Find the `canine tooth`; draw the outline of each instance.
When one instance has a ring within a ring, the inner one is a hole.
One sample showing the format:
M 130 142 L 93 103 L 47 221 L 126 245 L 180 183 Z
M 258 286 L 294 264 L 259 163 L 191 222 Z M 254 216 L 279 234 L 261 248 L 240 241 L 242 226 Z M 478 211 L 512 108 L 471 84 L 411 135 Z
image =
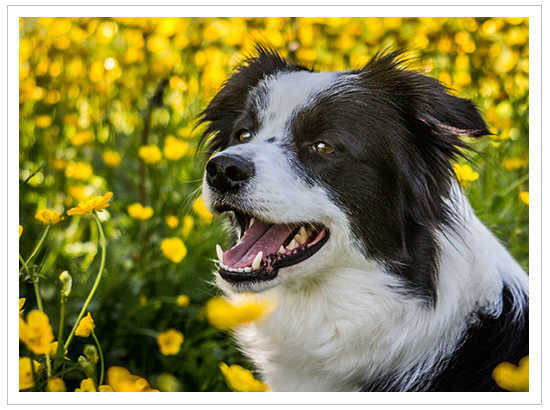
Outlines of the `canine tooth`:
M 252 270 L 257 270 L 260 266 L 262 260 L 263 254 L 262 250 L 261 252 L 260 250 L 251 265 Z
M 278 251 L 278 253 L 279 253 L 283 254 L 286 253 L 286 249 L 281 245 L 281 246 Z
M 223 251 L 220 245 L 218 243 L 216 246 L 216 250 L 218 258 L 218 259 L 223 266 Z
M 305 227 L 302 226 L 299 231 L 295 236 L 294 238 L 300 245 L 305 243 L 307 241 L 308 235 L 307 235 Z
M 292 250 L 298 247 L 299 247 L 299 243 L 294 239 L 293 239 L 286 248 L 288 250 Z
M 248 229 L 249 228 L 252 227 L 252 226 L 255 222 L 255 218 L 252 217 L 250 220 Z

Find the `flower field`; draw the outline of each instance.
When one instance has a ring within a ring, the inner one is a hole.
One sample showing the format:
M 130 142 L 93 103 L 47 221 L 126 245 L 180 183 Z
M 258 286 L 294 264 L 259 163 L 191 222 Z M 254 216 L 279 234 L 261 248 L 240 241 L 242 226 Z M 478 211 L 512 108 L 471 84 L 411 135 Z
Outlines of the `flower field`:
M 254 40 L 267 41 L 284 56 L 320 70 L 358 68 L 379 50 L 406 49 L 410 66 L 438 79 L 459 95 L 476 101 L 494 134 L 471 142 L 474 150 L 466 153 L 468 159 L 456 164 L 454 169 L 478 216 L 507 247 L 527 272 L 529 267 L 529 24 L 528 18 L 52 18 L 21 18 L 19 22 L 19 129 L 20 391 L 263 391 L 267 389 L 247 358 L 242 356 L 231 336 L 231 328 L 264 317 L 273 307 L 270 301 L 248 295 L 234 301 L 223 298 L 212 284 L 216 244 L 227 245 L 223 222 L 206 211 L 200 190 L 206 155 L 196 151 L 201 128 L 195 128 L 195 119 L 235 66 L 254 51 Z M 510 390 L 525 389 L 525 382 L 501 376 Z

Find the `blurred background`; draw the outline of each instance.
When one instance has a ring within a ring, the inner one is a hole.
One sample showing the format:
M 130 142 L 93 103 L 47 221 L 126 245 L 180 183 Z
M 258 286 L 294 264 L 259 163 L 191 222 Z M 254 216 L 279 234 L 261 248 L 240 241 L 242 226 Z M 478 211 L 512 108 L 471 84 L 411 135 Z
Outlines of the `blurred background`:
M 88 197 L 113 192 L 110 207 L 100 214 L 107 239 L 106 274 L 88 309 L 92 313 L 107 366 L 121 366 L 147 379 L 153 388 L 163 391 L 229 391 L 218 363 L 237 364 L 252 370 L 252 364 L 239 353 L 229 334 L 210 326 L 204 315 L 204 304 L 218 292 L 211 284 L 216 242 L 226 247 L 223 224 L 206 212 L 199 190 L 206 157 L 195 149 L 201 129 L 194 129 L 195 119 L 235 66 L 253 51 L 254 40 L 267 41 L 284 56 L 321 71 L 360 68 L 376 51 L 408 48 L 412 67 L 440 80 L 459 95 L 476 101 L 495 135 L 471 142 L 475 150 L 455 169 L 476 212 L 528 272 L 529 110 L 529 19 L 523 18 L 354 18 L 47 18 L 21 18 L 19 22 L 19 224 L 25 228 L 20 240 L 20 253 L 27 258 L 44 232 L 44 225 L 34 215 L 44 207 L 61 213 L 66 218 L 52 226 L 35 264 L 40 266 L 42 299 L 56 335 L 59 324 L 59 274 L 67 269 L 73 278 L 73 290 L 67 303 L 66 320 L 72 326 L 97 274 L 99 263 L 98 233 L 92 219 L 69 216 L 64 213 Z M 158 335 L 174 328 L 185 337 L 177 353 L 159 350 Z M 32 284 L 22 274 L 19 291 L 27 312 L 37 307 Z M 64 376 L 68 391 L 73 391 L 85 376 L 74 370 Z M 87 340 L 75 338 L 66 356 L 76 361 Z M 176 250 L 161 247 L 162 240 L 178 238 Z

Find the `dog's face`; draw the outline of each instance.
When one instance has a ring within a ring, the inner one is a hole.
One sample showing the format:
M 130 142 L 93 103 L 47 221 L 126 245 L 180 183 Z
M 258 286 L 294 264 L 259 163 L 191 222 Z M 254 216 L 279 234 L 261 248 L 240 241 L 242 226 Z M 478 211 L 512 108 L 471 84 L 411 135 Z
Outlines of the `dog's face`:
M 435 285 L 436 246 L 430 234 L 436 226 L 449 220 L 449 213 L 444 200 L 449 194 L 452 178 L 450 161 L 464 145 L 456 135 L 478 136 L 489 132 L 472 103 L 447 94 L 443 86 L 432 79 L 400 68 L 393 55 L 376 58 L 360 70 L 341 72 L 316 72 L 288 63 L 275 53 L 259 47 L 259 56 L 249 60 L 230 78 L 203 113 L 201 120 L 208 123 L 204 137 L 214 135 L 209 143 L 212 156 L 207 164 L 203 186 L 205 204 L 214 214 L 229 212 L 238 239 L 236 245 L 225 252 L 218 248 L 220 263 L 219 275 L 230 289 L 238 291 L 260 291 L 284 282 L 310 280 L 333 267 L 355 267 L 367 263 L 379 263 L 420 293 L 433 294 Z M 425 262 L 425 273 L 419 276 L 406 267 Z

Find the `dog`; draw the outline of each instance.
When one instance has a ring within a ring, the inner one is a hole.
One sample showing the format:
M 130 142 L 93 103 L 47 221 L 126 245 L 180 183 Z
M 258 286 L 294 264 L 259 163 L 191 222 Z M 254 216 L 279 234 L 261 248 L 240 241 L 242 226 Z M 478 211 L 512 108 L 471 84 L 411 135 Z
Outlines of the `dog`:
M 480 137 L 491 133 L 474 103 L 453 95 L 439 81 L 404 67 L 402 52 L 379 53 L 360 69 L 335 72 L 319 72 L 286 60 L 269 46 L 257 45 L 256 53 L 240 64 L 197 118 L 204 127 L 201 144 L 207 144 L 209 156 L 202 186 L 205 204 L 214 215 L 228 214 L 236 244 L 225 252 L 218 246 L 219 269 L 215 283 L 226 293 L 256 292 L 277 296 L 279 307 L 262 322 L 242 327 L 235 334 L 244 352 L 253 359 L 267 385 L 274 391 L 501 391 L 492 378 L 492 370 L 503 361 L 515 363 L 528 354 L 528 276 L 485 226 L 478 220 L 457 182 L 452 164 L 468 146 L 460 137 Z

